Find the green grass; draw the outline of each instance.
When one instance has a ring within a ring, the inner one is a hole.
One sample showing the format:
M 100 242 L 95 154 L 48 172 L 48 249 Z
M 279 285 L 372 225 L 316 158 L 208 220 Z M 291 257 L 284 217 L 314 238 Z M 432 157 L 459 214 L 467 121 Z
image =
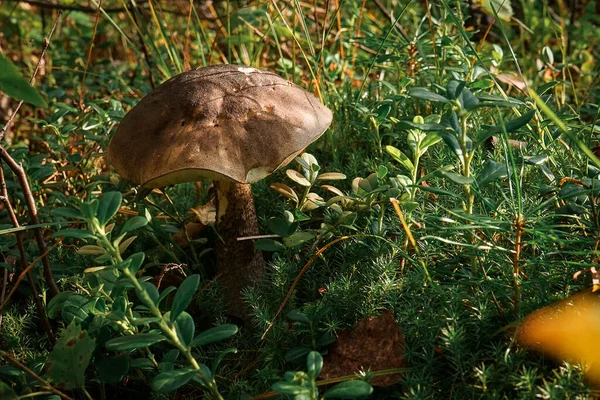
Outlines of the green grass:
M 202 275 L 194 317 L 197 333 L 228 321 L 215 272 L 213 229 L 206 229 L 192 247 L 182 249 L 170 237 L 192 218 L 190 208 L 207 203 L 210 192 L 198 196 L 192 183 L 166 188 L 167 196 L 152 193 L 148 201 L 137 201 L 103 158 L 111 136 L 124 114 L 157 84 L 182 71 L 211 64 L 240 63 L 272 70 L 317 94 L 335 114 L 328 133 L 306 150 L 317 158 L 323 172 L 343 172 L 348 179 L 330 182 L 354 201 L 309 211 L 299 230 L 316 233 L 316 239 L 279 253 L 265 253 L 269 268 L 261 283 L 245 293 L 254 316 L 233 339 L 195 349 L 195 359 L 210 366 L 224 348 L 237 347 L 238 354 L 226 354 L 215 375 L 219 390 L 226 400 L 263 395 L 289 371 L 302 370 L 306 361 L 287 362 L 287 350 L 311 343 L 313 337 L 351 327 L 358 321 L 391 309 L 406 338 L 407 371 L 396 386 L 375 389 L 372 399 L 488 398 L 592 398 L 598 395 L 578 364 L 558 361 L 517 345 L 512 337 L 518 321 L 530 312 L 589 287 L 572 274 L 597 265 L 600 218 L 597 202 L 600 170 L 592 156 L 598 145 L 599 86 L 598 49 L 600 34 L 595 2 L 580 1 L 582 10 L 569 10 L 554 1 L 513 0 L 514 16 L 510 21 L 497 21 L 485 42 L 482 38 L 493 16 L 462 1 L 426 2 L 379 1 L 394 16 L 391 22 L 371 0 L 244 2 L 223 0 L 210 5 L 148 1 L 115 14 L 108 9 L 130 3 L 106 0 L 94 34 L 95 14 L 66 10 L 51 41 L 45 75 L 35 81 L 51 106 L 45 111 L 24 106 L 2 145 L 26 168 L 43 223 L 61 221 L 51 210 L 86 203 L 113 189 L 125 193 L 124 208 L 152 218 L 125 254 L 145 252 L 145 275 L 155 276 L 169 263 L 180 265 L 188 273 Z M 0 5 L 0 47 L 28 75 L 32 72 L 48 26 L 58 15 L 54 10 L 38 15 L 15 3 Z M 48 356 L 48 347 L 23 285 L 3 312 L 1 348 L 31 367 Z M 95 299 L 94 283 L 82 272 L 98 263 L 75 252 L 83 243 L 67 238 L 50 256 L 61 289 Z M 98 384 L 94 360 L 86 372 L 86 390 L 67 391 L 74 398 L 112 398 L 139 388 L 148 391 L 157 369 L 129 371 L 126 382 Z M 268 220 L 293 211 L 294 205 L 268 187 L 274 182 L 295 186 L 281 170 L 253 186 L 261 233 L 270 234 Z M 429 124 L 454 128 L 436 132 L 445 139 L 432 145 L 420 158 L 418 170 L 412 171 L 385 151 L 392 145 L 414 160 L 408 132 L 416 115 Z M 354 192 L 352 181 L 380 171 L 379 186 L 407 183 L 397 175 L 426 180 L 381 193 Z M 37 381 L 0 365 L 0 380 L 21 395 L 43 390 Z M 6 167 L 8 194 L 23 224 L 27 220 L 22 190 Z M 306 270 L 280 316 L 276 314 L 298 273 L 320 249 L 338 238 L 351 235 L 326 249 Z M 293 309 L 309 314 L 325 308 L 325 314 L 308 330 L 285 317 Z M 396 196 L 417 248 L 412 247 L 388 197 Z M 164 398 L 197 397 L 203 389 L 191 383 Z M 0 254 L 18 257 L 13 236 L 1 235 Z M 507 75 L 524 80 L 540 99 L 505 83 Z M 447 90 L 450 81 L 467 82 L 458 101 Z M 91 40 L 96 40 L 80 104 L 78 103 Z M 159 363 L 172 347 L 160 343 L 150 348 Z M 32 235 L 25 235 L 29 262 L 38 256 Z M 54 328 L 64 328 L 70 320 L 61 314 L 51 315 Z M 99 341 L 103 334 L 90 319 L 82 324 Z M 486 107 L 468 107 L 467 93 L 477 96 Z M 326 200 L 334 196 L 317 185 L 314 190 Z M 119 212 L 114 221 L 121 226 L 130 216 Z M 524 147 L 511 147 L 508 139 L 524 142 Z M 95 356 L 116 354 L 99 347 Z M 147 356 L 139 350 L 127 356 L 131 359 Z M 393 22 L 397 22 L 408 35 L 408 43 Z M 348 219 L 340 222 L 340 210 L 348 212 Z M 181 357 L 174 364 L 177 369 L 186 365 Z M 48 380 L 47 368 L 35 371 Z M 430 93 L 448 97 L 444 103 Z M 312 346 L 323 354 L 327 346 Z M 138 304 L 132 290 L 128 300 Z M 111 327 L 111 338 L 121 334 Z

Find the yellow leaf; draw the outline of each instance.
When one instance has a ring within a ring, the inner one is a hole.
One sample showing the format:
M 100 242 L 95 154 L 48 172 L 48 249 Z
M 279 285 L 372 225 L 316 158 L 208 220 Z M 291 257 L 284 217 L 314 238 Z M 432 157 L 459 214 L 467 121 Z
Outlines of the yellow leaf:
M 600 349 L 598 345 L 600 341 L 600 297 L 589 290 L 575 295 L 558 303 L 541 309 L 527 316 L 518 328 L 516 337 L 518 344 L 540 350 L 558 359 L 584 363 L 586 367 L 586 374 L 588 378 L 600 385 Z

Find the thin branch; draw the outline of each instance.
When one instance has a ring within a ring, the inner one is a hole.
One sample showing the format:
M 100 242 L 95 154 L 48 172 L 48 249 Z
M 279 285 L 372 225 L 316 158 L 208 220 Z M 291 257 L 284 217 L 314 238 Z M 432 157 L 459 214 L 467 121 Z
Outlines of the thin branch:
M 378 9 L 391 21 L 394 21 L 394 19 L 392 14 L 383 4 L 380 0 L 373 0 Z M 397 21 L 395 21 L 395 27 L 401 35 L 406 41 L 407 43 L 411 42 L 409 38 L 401 24 Z
M 59 390 L 55 388 L 48 382 L 42 378 L 26 366 L 19 361 L 14 358 L 13 356 L 6 352 L 0 350 L 0 356 L 4 358 L 14 365 L 20 369 L 24 371 L 35 379 L 42 383 L 43 387 L 51 391 L 55 394 L 66 400 L 72 400 L 72 398 L 67 395 Z
M 0 145 L 0 159 L 6 162 L 6 163 L 18 179 L 23 192 L 24 197 L 26 201 L 29 215 L 32 224 L 36 225 L 40 224 L 36 205 L 29 184 L 25 171 L 6 151 L 3 146 Z M 44 276 L 46 282 L 50 290 L 51 298 L 60 292 L 55 282 L 47 253 L 47 247 L 40 228 L 36 228 L 34 231 L 35 237 L 42 260 Z
M 35 225 L 39 224 L 37 208 L 29 184 L 26 173 L 22 167 L 8 154 L 4 148 L 0 144 L 0 159 L 4 160 L 17 178 L 22 188 L 29 212 L 31 222 Z M 42 256 L 43 269 L 45 280 L 49 287 L 51 297 L 57 295 L 59 291 L 54 279 L 49 260 L 46 246 L 41 229 L 37 227 L 34 232 L 39 251 Z M 50 43 L 50 40 L 56 28 L 62 14 L 62 11 L 56 19 L 48 36 L 45 40 L 43 49 L 35 69 L 30 79 L 30 84 L 33 84 L 35 77 L 44 58 Z M 8 130 L 24 101 L 20 101 L 7 122 L 0 132 L 0 142 L 4 135 Z
M 15 232 L 18 250 L 20 255 L 20 261 L 22 272 L 20 278 L 21 280 L 23 275 L 27 276 L 28 283 L 35 306 L 43 327 L 46 332 L 50 345 L 53 347 L 55 343 L 55 338 L 43 305 L 38 293 L 34 279 L 27 265 L 25 248 L 23 242 L 23 232 Z M 17 229 L 20 225 L 9 198 L 1 162 L 0 163 L 0 199 L 4 204 L 13 225 Z M 2 291 L 1 305 L 0 312 L 4 304 L 8 299 L 5 300 L 5 285 Z M 15 288 L 18 286 L 17 282 L 14 287 Z
M 99 0 L 96 13 L 92 37 L 90 41 L 85 67 L 83 74 L 81 86 L 79 102 L 79 106 L 82 111 L 84 110 L 84 101 L 83 101 L 85 86 L 85 80 L 89 66 L 90 61 L 92 54 L 92 52 L 96 35 L 102 7 L 102 1 L 104 0 Z
M 50 43 L 50 40 L 54 32 L 60 18 L 61 14 L 59 14 L 55 21 L 51 30 L 48 36 L 44 41 L 44 47 L 41 54 L 34 71 L 31 77 L 29 82 L 31 86 L 33 86 L 33 82 L 44 59 L 45 55 Z M 5 125 L 0 132 L 0 143 L 4 136 L 5 132 L 7 132 L 9 128 L 17 114 L 24 101 L 21 100 L 11 115 L 9 119 Z
M 91 14 L 95 14 L 97 9 L 95 7 L 89 6 L 59 4 L 41 0 L 4 0 L 7 2 L 11 2 L 17 5 L 21 3 L 39 7 L 46 9 L 65 11 L 76 11 Z M 105 12 L 111 14 L 115 14 L 126 11 L 132 7 L 132 4 L 125 7 L 111 7 L 101 9 Z M 174 9 L 165 9 L 164 12 L 174 15 L 181 16 L 185 16 L 185 14 Z M 146 9 L 147 7 L 143 0 L 137 0 L 136 5 L 142 8 Z
M 65 11 L 77 11 L 87 13 L 96 13 L 96 8 L 90 6 L 72 5 L 59 4 L 41 0 L 9 0 L 7 1 L 17 3 L 22 3 L 30 5 L 49 9 Z M 127 7 L 116 7 L 112 8 L 103 8 L 108 13 L 117 13 L 125 11 Z

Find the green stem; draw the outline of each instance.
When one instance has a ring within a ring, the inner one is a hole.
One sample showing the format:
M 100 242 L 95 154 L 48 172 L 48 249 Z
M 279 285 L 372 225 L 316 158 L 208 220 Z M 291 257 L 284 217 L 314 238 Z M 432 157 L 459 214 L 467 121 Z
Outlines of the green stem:
M 175 328 L 168 321 L 135 276 L 128 268 L 123 268 L 122 272 L 132 283 L 140 299 L 150 310 L 152 314 L 160 319 L 158 323 L 159 327 L 174 347 L 175 346 L 184 356 L 190 365 L 196 370 L 202 384 L 208 390 L 212 397 L 219 400 L 224 400 L 217 389 L 216 383 L 213 378 L 209 379 L 202 373 L 199 365 L 191 353 L 191 349 L 185 345 L 180 341 Z M 113 246 L 107 236 L 103 226 L 100 225 L 97 219 L 94 219 L 91 224 L 94 231 L 100 238 L 102 244 L 111 254 L 118 264 L 123 261 L 122 257 L 117 247 Z

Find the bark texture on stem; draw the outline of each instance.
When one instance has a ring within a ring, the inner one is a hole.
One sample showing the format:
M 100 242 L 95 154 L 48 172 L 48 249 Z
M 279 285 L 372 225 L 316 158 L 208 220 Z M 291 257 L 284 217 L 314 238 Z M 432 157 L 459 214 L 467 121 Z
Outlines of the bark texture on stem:
M 257 283 L 261 278 L 265 268 L 262 253 L 254 248 L 254 242 L 250 240 L 238 241 L 237 237 L 253 236 L 259 234 L 257 221 L 251 189 L 252 185 L 226 182 L 215 182 L 215 187 L 217 191 L 217 229 L 221 238 L 217 240 L 215 248 L 217 257 L 219 280 L 223 287 L 229 313 L 245 320 L 249 312 L 241 296 L 242 290 Z
M 27 206 L 31 223 L 35 225 L 40 225 L 38 213 L 34 198 L 29 185 L 28 178 L 24 170 L 6 151 L 1 145 L 0 147 L 0 159 L 6 163 L 15 175 L 20 183 Z M 34 234 L 38 247 L 39 251 L 42 256 L 42 261 L 44 277 L 50 291 L 50 299 L 60 292 L 55 282 L 51 268 L 50 262 L 47 254 L 47 249 L 41 228 L 34 228 Z

